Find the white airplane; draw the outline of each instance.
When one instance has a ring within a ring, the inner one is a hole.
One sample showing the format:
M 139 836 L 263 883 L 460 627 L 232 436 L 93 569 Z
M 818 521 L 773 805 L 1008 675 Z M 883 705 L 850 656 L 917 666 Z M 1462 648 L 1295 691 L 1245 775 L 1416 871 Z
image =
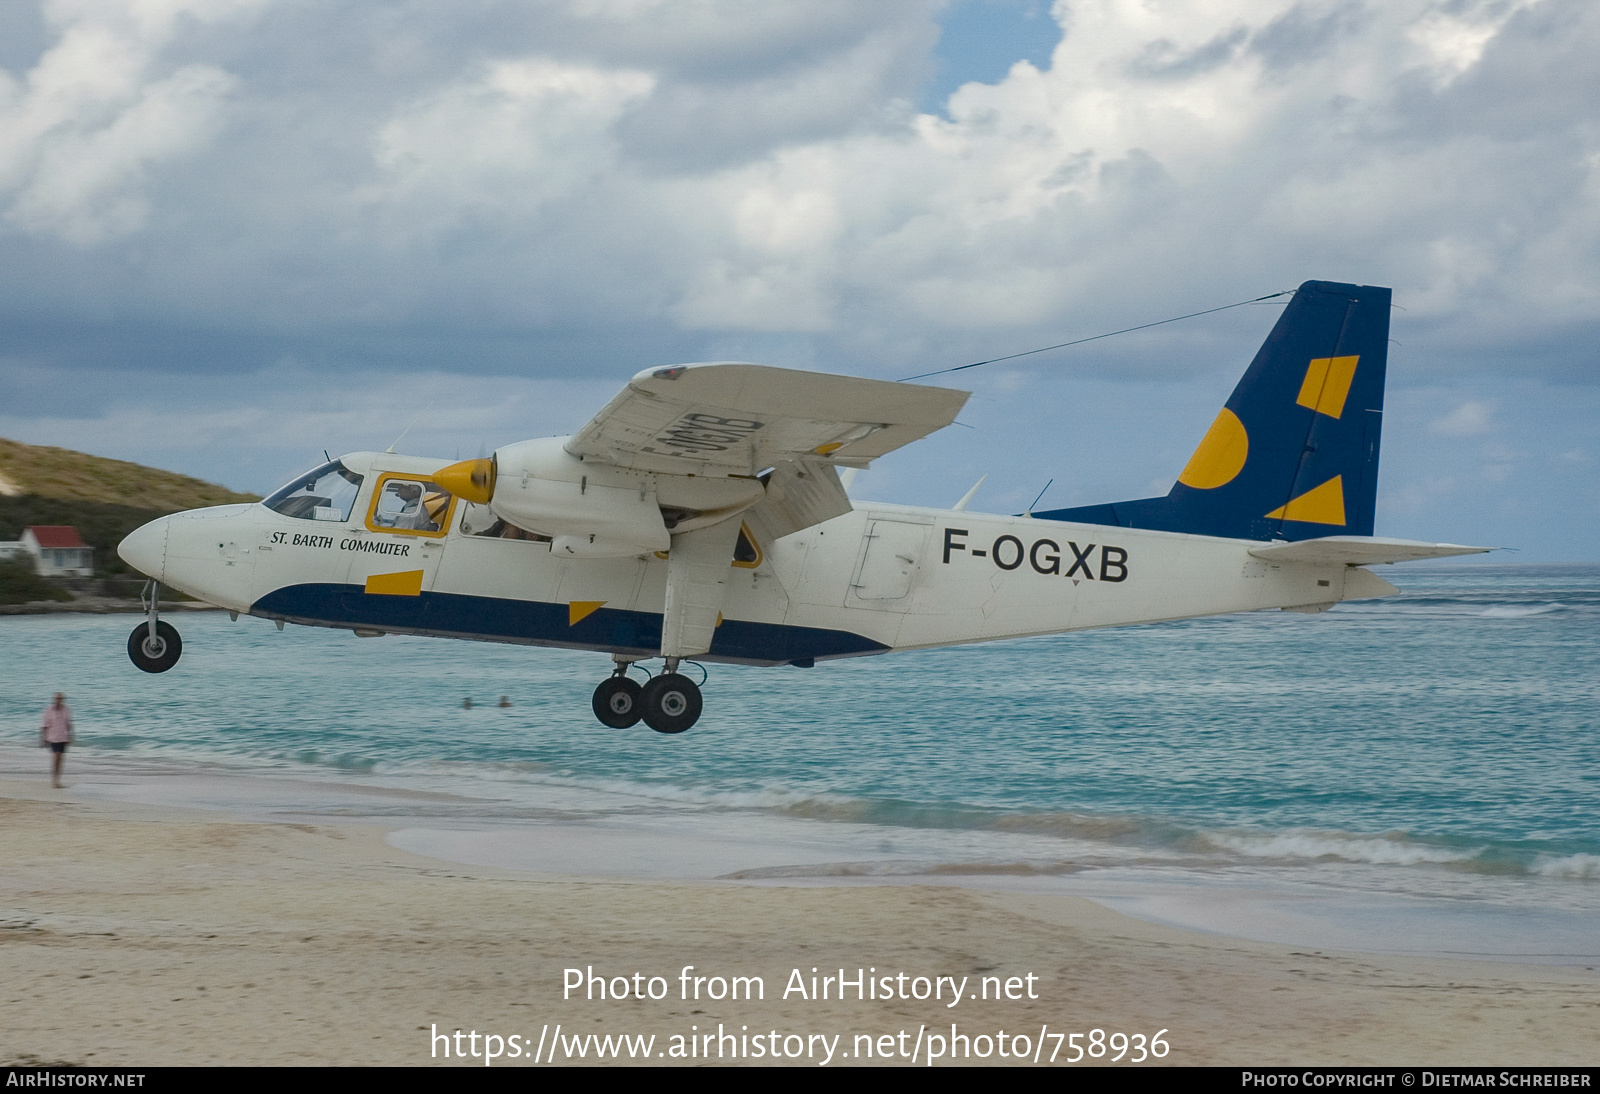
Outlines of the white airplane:
M 141 670 L 164 673 L 180 659 L 181 638 L 157 613 L 161 583 L 222 608 L 288 623 L 349 629 L 361 637 L 400 633 L 597 650 L 615 663 L 593 695 L 593 712 L 605 725 L 683 732 L 701 715 L 701 690 L 680 668 L 685 660 L 808 667 L 826 659 L 1253 610 L 1321 611 L 1342 600 L 1386 596 L 1398 591 L 1363 566 L 1479 552 L 1486 549 L 1372 536 L 1391 290 L 1311 281 L 1298 290 L 1167 496 L 1015 516 L 966 512 L 972 491 L 950 510 L 850 501 L 838 476 L 951 423 L 968 395 L 955 390 L 733 363 L 683 365 L 644 371 L 575 435 L 509 444 L 485 459 L 452 462 L 388 453 L 352 453 L 308 472 L 259 503 L 180 512 L 140 527 L 118 546 L 122 559 L 153 579 L 147 617 L 129 637 L 129 656 Z M 664 669 L 641 685 L 629 676 L 631 666 L 659 657 Z

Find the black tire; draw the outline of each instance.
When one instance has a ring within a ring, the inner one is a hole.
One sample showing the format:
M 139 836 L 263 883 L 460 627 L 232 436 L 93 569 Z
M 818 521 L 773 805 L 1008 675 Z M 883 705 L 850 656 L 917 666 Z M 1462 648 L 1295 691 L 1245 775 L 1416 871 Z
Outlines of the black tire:
M 673 734 L 685 731 L 696 723 L 702 711 L 702 698 L 699 686 L 682 674 L 670 673 L 655 676 L 641 688 L 642 719 L 657 732 Z
M 127 644 L 128 655 L 136 667 L 148 673 L 161 673 L 170 669 L 178 662 L 182 652 L 182 642 L 177 630 L 166 621 L 157 621 L 155 639 L 150 641 L 148 623 L 142 621 L 131 633 Z
M 619 729 L 632 727 L 638 723 L 642 715 L 641 686 L 627 676 L 613 676 L 602 681 L 594 691 L 592 705 L 595 716 L 604 725 Z

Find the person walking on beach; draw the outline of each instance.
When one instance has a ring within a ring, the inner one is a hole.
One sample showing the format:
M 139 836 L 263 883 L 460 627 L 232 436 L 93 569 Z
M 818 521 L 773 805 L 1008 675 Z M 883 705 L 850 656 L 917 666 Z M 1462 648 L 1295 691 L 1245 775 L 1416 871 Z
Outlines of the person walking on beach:
M 64 693 L 56 693 L 52 704 L 43 711 L 40 733 L 40 747 L 49 746 L 52 751 L 52 787 L 57 788 L 64 787 L 61 778 L 65 750 L 74 737 L 70 708 L 66 706 Z

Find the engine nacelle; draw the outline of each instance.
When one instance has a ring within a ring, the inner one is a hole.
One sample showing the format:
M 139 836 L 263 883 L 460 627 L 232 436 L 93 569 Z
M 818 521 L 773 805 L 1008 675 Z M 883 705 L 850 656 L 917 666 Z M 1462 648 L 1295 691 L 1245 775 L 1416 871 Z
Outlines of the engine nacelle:
M 552 552 L 563 556 L 598 558 L 635 556 L 669 549 L 671 536 L 731 519 L 764 497 L 763 482 L 750 476 L 711 476 L 663 473 L 621 468 L 575 455 L 564 449 L 565 438 L 555 437 L 517 443 L 497 450 L 493 458 L 464 461 L 439 470 L 433 479 L 450 492 L 470 502 L 488 505 L 496 516 L 521 529 L 552 538 Z
M 488 505 L 497 516 L 524 530 L 552 537 L 552 552 L 562 556 L 598 558 L 633 556 L 670 549 L 670 538 L 649 476 L 597 465 L 588 465 L 562 448 L 564 438 L 546 438 L 512 444 L 496 451 Z

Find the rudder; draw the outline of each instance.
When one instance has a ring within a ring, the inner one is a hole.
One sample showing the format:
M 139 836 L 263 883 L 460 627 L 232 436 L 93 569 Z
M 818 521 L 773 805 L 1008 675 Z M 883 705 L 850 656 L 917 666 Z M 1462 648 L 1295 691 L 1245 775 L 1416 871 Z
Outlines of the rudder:
M 1040 518 L 1259 540 L 1297 540 L 1332 535 L 1373 535 L 1391 294 L 1388 288 L 1309 281 L 1300 286 L 1167 496 L 1033 513 Z

